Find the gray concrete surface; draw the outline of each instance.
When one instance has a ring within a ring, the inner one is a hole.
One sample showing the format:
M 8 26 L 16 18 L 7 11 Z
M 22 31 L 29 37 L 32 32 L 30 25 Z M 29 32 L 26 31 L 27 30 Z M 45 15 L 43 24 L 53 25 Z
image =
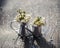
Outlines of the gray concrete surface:
M 4 3 L 2 3 L 3 5 L 1 5 L 2 10 L 0 9 L 0 48 L 14 48 L 14 46 L 17 46 L 17 48 L 19 48 L 20 47 L 20 43 L 23 43 L 23 42 L 21 42 L 18 40 L 17 42 L 19 43 L 17 45 L 14 45 L 14 39 L 16 39 L 17 35 L 10 27 L 9 25 L 11 20 L 12 21 L 14 17 L 19 13 L 16 12 L 17 11 L 17 9 L 21 8 L 26 11 L 27 13 L 31 14 L 31 16 L 34 18 L 35 16 L 42 16 L 46 18 L 46 25 L 42 27 L 42 31 L 44 33 L 44 35 L 47 41 L 49 41 L 50 40 L 50 38 L 52 36 L 52 39 L 53 39 L 53 44 L 55 44 L 57 46 L 57 48 L 60 48 L 58 46 L 60 46 L 60 43 L 59 42 L 60 42 L 60 39 L 59 40 L 60 36 L 58 37 L 58 35 L 60 34 L 59 32 L 60 32 L 60 0 L 5 0 L 5 2 Z M 52 33 L 54 33 L 52 34 Z M 20 43 L 19 42 L 20 42 Z

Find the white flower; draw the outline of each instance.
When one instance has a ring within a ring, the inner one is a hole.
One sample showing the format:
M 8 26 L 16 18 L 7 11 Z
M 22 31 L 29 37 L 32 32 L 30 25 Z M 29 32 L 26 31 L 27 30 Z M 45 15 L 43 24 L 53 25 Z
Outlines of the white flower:
M 45 24 L 45 17 L 41 17 L 41 21 L 40 19 L 41 23 Z

